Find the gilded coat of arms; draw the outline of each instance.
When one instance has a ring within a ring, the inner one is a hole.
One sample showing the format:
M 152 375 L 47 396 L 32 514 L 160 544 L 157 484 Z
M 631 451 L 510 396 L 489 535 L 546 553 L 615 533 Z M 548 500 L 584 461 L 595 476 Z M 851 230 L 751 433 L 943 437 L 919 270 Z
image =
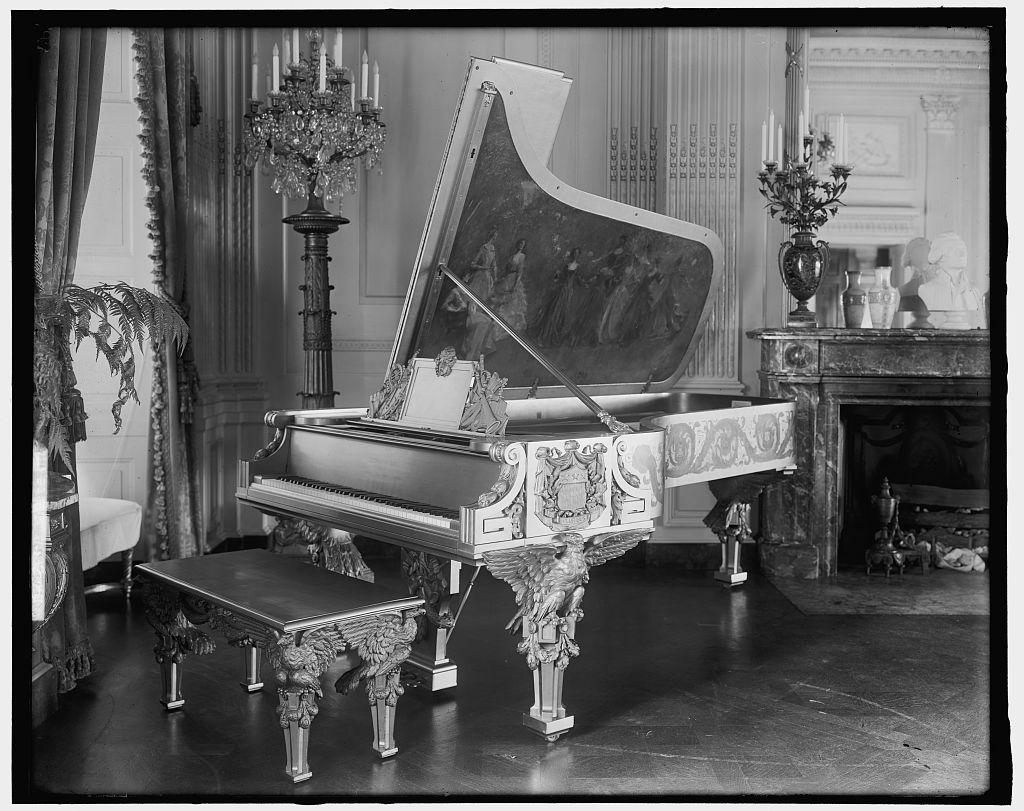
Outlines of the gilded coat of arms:
M 538 466 L 535 485 L 537 501 L 535 513 L 545 526 L 556 531 L 576 530 L 588 527 L 597 519 L 606 507 L 606 494 L 608 487 L 605 474 L 604 455 L 608 448 L 600 442 L 583 448 L 575 440 L 566 440 L 563 453 L 552 447 L 542 447 L 537 450 Z

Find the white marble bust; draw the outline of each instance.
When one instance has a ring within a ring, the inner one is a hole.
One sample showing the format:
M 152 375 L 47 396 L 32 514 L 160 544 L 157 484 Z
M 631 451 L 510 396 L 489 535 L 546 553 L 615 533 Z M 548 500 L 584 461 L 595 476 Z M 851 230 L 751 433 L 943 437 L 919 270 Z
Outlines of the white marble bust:
M 920 284 L 918 294 L 929 310 L 933 312 L 942 311 L 956 313 L 979 310 L 981 303 L 981 298 L 977 290 L 971 283 L 967 273 L 967 250 L 964 241 L 954 232 L 944 232 L 933 239 L 927 261 L 935 268 L 935 275 Z M 955 326 L 948 317 L 946 326 Z M 960 319 L 952 319 L 958 324 Z

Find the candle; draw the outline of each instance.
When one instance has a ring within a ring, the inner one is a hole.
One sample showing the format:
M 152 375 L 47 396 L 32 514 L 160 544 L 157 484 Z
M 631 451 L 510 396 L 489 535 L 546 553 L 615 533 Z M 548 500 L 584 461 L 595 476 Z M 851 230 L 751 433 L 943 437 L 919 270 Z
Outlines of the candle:
M 351 110 L 355 112 L 355 86 L 354 81 L 350 81 L 349 85 L 350 87 L 350 98 Z
M 257 99 L 259 94 L 258 89 L 258 64 L 257 60 L 254 56 L 251 66 L 251 86 L 252 90 L 251 97 L 253 99 Z
M 799 112 L 798 128 L 800 143 L 798 143 L 798 154 L 803 155 L 803 144 L 802 140 L 805 135 L 805 116 L 803 111 Z
M 380 87 L 379 68 L 376 59 L 373 65 L 373 107 L 380 107 Z
M 845 114 L 840 114 L 837 138 L 838 138 L 837 152 L 840 164 L 845 165 L 846 163 L 846 143 L 845 120 Z
M 361 75 L 360 98 L 366 98 L 368 94 L 368 58 L 366 50 L 364 50 L 361 62 Z
M 283 58 L 284 70 L 285 76 L 291 72 L 289 66 L 291 63 L 291 46 L 288 38 L 283 38 Z
M 783 143 L 783 128 L 781 122 L 777 128 L 777 139 L 778 161 L 779 166 L 783 167 L 783 158 L 784 154 Z
M 319 92 L 323 93 L 326 92 L 326 51 L 324 47 L 321 47 L 319 53 Z
M 770 111 L 768 130 L 768 160 L 770 161 L 773 159 L 775 151 L 774 144 L 774 136 L 775 132 L 774 115 L 773 111 Z
M 804 99 L 803 110 L 809 126 L 810 122 L 809 117 L 810 108 L 809 103 L 809 85 L 805 84 L 804 91 Z
M 280 86 L 280 60 L 278 47 L 275 42 L 273 49 L 272 57 L 273 85 L 272 83 L 273 92 L 277 92 Z
M 292 28 L 292 43 L 293 59 L 296 64 L 300 62 L 301 55 L 299 43 L 299 28 Z
M 767 126 L 765 120 L 762 121 L 761 136 L 761 160 L 762 164 L 766 162 L 768 153 L 767 150 Z
M 336 30 L 332 56 L 335 64 L 335 69 L 340 69 L 342 66 L 343 40 L 342 33 L 343 29 L 339 27 Z
M 269 95 L 272 91 L 272 81 L 270 72 L 269 71 L 265 73 L 265 83 L 266 93 Z

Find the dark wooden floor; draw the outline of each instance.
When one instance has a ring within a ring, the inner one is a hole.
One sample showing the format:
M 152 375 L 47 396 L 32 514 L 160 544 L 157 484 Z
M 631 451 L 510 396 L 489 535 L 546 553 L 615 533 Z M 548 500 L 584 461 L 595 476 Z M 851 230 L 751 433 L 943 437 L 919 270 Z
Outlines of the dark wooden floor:
M 759 576 L 729 593 L 704 574 L 632 568 L 611 563 L 593 571 L 577 636 L 583 652 L 567 670 L 565 703 L 577 726 L 552 745 L 521 727 L 520 716 L 533 700 L 530 674 L 512 639 L 501 630 L 514 608 L 510 589 L 483 572 L 451 646 L 460 668 L 460 685 L 447 696 L 410 688 L 398 704 L 398 755 L 382 763 L 370 749 L 371 723 L 364 695 L 326 695 L 311 731 L 311 780 L 294 786 L 283 775 L 284 750 L 271 674 L 264 692 L 249 697 L 237 685 L 241 664 L 238 651 L 228 648 L 186 662 L 183 711 L 166 714 L 157 702 L 159 673 L 151 652 L 154 639 L 139 607 L 126 616 L 117 591 L 89 597 L 90 625 L 99 671 L 64 698 L 61 710 L 34 731 L 32 778 L 34 791 L 76 795 L 257 796 L 296 800 L 342 796 L 576 794 L 740 795 L 751 794 L 963 795 L 984 792 L 989 785 L 989 623 L 981 616 L 805 616 Z M 399 585 L 393 562 L 374 561 L 378 582 Z

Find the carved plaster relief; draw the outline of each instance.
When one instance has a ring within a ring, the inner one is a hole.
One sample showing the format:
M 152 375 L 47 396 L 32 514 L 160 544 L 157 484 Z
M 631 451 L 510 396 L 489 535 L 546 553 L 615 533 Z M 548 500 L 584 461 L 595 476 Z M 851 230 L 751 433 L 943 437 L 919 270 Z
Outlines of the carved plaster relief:
M 901 177 L 908 175 L 908 141 L 909 119 L 902 117 L 871 117 L 849 116 L 846 122 L 846 136 L 848 140 L 849 160 L 856 168 L 858 175 Z

